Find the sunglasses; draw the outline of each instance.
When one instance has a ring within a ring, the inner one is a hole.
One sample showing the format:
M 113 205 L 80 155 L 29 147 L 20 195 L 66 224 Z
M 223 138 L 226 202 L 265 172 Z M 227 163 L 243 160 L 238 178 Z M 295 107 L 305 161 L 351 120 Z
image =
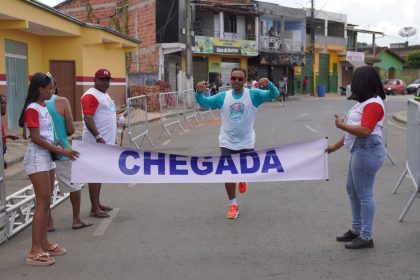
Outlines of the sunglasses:
M 244 81 L 245 78 L 243 77 L 231 76 L 230 80 L 231 79 L 233 81 L 237 81 L 241 82 Z

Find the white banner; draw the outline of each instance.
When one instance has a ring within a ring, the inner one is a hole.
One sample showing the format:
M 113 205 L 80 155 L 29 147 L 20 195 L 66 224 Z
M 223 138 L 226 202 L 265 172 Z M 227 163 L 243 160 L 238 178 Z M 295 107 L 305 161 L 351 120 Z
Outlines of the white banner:
M 328 156 L 325 151 L 328 144 L 326 139 L 317 140 L 286 145 L 281 147 L 246 153 L 223 156 L 186 156 L 156 152 L 143 151 L 102 144 L 97 144 L 74 140 L 72 145 L 73 149 L 79 152 L 81 156 L 72 165 L 72 182 L 79 183 L 206 183 L 238 182 L 240 181 L 251 182 L 278 181 L 313 180 L 328 180 Z
M 363 52 L 358 52 L 346 51 L 346 60 L 350 62 L 364 62 L 365 57 L 365 53 Z

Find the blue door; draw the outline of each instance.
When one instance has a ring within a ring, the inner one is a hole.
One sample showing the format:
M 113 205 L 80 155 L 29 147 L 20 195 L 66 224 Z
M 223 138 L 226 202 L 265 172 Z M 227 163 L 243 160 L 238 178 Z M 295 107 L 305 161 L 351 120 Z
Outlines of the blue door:
M 7 94 L 8 103 L 7 107 L 8 115 L 8 128 L 10 129 L 17 128 L 20 115 L 26 98 L 28 81 L 27 60 L 27 47 L 25 43 L 18 42 L 9 40 L 5 40 L 6 72 Z

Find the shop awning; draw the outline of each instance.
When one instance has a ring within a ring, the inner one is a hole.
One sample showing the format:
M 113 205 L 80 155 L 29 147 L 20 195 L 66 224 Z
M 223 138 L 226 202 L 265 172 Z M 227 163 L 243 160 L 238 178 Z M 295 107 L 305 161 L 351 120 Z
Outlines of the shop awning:
M 181 51 L 185 50 L 185 44 L 181 43 L 163 43 L 162 42 L 161 47 L 163 51 L 163 54 L 168 54 L 177 52 L 181 52 Z

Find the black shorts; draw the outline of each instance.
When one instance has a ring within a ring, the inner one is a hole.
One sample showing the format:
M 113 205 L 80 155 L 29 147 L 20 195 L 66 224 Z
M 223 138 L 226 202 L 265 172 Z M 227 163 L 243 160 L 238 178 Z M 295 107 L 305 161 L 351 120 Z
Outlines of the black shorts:
M 220 147 L 221 156 L 222 155 L 229 155 L 233 154 L 244 153 L 254 151 L 254 149 L 248 149 L 236 150 L 232 150 L 224 147 Z

